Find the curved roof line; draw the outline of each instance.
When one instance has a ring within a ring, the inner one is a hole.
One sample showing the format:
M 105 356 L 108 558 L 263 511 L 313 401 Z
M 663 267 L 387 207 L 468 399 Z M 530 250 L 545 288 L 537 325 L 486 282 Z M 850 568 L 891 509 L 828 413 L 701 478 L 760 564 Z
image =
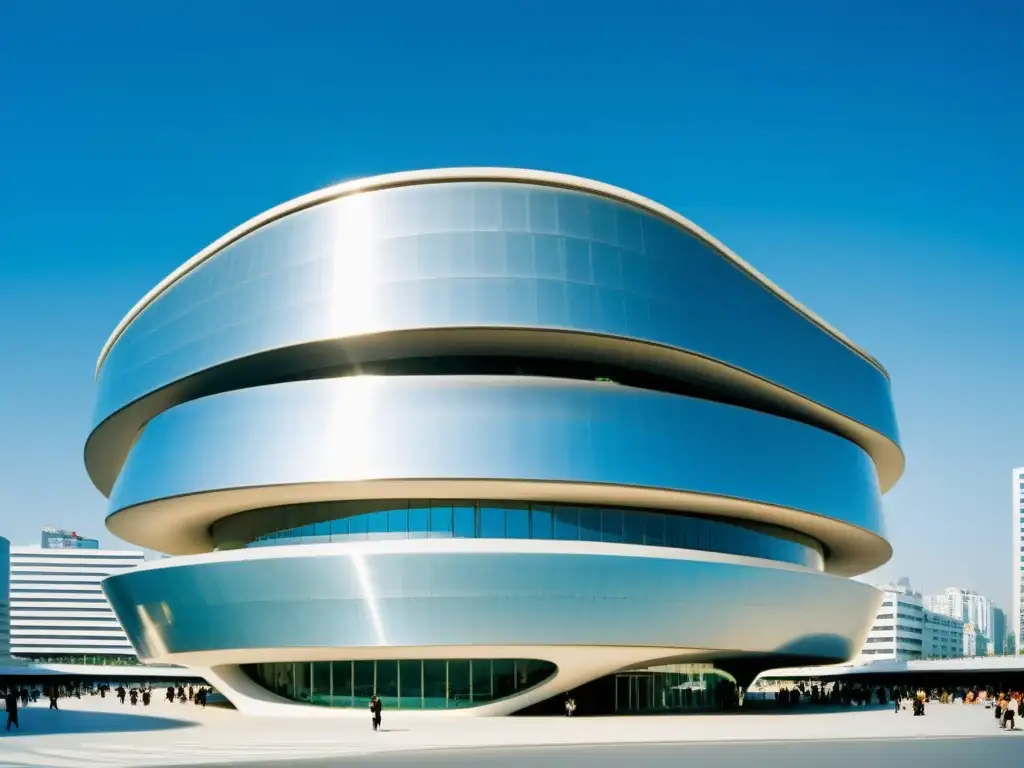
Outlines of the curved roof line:
M 798 312 L 874 366 L 888 379 L 888 373 L 879 361 L 820 317 L 797 301 L 722 243 L 689 220 L 667 207 L 622 188 L 576 176 L 546 171 L 493 167 L 465 167 L 409 171 L 373 176 L 344 182 L 294 198 L 267 210 L 229 231 L 181 265 L 149 291 L 121 320 L 102 348 L 96 367 L 97 377 L 107 356 L 122 334 L 141 313 L 175 282 L 231 244 L 264 225 L 306 208 L 353 194 L 411 185 L 465 181 L 517 182 L 568 189 L 594 194 L 629 204 L 659 216 L 684 229 L 707 244 Z

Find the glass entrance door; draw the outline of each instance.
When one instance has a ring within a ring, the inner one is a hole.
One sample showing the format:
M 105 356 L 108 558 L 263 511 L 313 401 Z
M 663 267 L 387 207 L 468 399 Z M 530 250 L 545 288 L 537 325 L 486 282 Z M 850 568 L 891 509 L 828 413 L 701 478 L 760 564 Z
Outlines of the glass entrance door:
M 637 713 L 649 711 L 654 708 L 653 695 L 653 679 L 651 674 L 622 674 L 616 676 L 616 713 Z

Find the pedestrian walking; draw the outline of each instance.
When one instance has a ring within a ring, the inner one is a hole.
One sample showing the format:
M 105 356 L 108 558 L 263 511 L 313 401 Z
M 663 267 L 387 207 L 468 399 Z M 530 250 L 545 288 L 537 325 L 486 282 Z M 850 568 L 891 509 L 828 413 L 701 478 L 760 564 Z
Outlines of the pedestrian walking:
M 5 706 L 7 714 L 7 719 L 6 730 L 9 731 L 12 724 L 20 730 L 20 726 L 18 720 L 18 696 L 14 689 L 9 689 L 6 694 L 5 699 Z
M 369 708 L 371 712 L 372 724 L 373 730 L 377 731 L 380 727 L 382 719 L 382 704 L 380 699 L 376 695 L 372 695 Z
M 1003 713 L 1001 727 L 1005 729 L 1015 730 L 1015 717 L 1018 710 L 1018 702 L 1014 693 L 1010 692 L 1007 697 Z

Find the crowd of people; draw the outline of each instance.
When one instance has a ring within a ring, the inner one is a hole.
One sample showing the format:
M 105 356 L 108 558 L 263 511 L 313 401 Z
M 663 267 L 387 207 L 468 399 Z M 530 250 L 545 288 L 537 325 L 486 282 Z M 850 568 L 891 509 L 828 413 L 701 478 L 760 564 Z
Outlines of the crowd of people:
M 783 686 L 775 692 L 775 701 L 779 706 L 816 705 L 865 706 L 893 704 L 894 712 L 909 711 L 915 716 L 924 716 L 927 702 L 946 704 L 981 705 L 994 709 L 994 714 L 1001 728 L 1014 730 L 1016 713 L 1024 710 L 1021 691 L 997 691 L 992 688 L 934 688 L 928 691 L 918 686 L 871 686 L 854 683 L 842 683 L 800 682 L 791 687 Z
M 30 702 L 36 703 L 42 694 L 49 700 L 49 710 L 59 710 L 59 698 L 72 698 L 81 699 L 83 694 L 105 698 L 112 690 L 110 685 L 105 683 L 90 684 L 76 683 L 46 686 L 41 692 L 38 686 L 10 685 L 0 688 L 7 716 L 6 730 L 10 731 L 12 726 L 20 730 L 19 709 L 27 707 Z M 190 685 L 186 688 L 183 684 L 176 688 L 172 685 L 167 686 L 164 697 L 167 702 L 192 703 L 205 708 L 212 687 Z M 144 683 L 137 686 L 120 684 L 113 691 L 122 705 L 129 701 L 132 706 L 138 705 L 149 706 L 153 697 L 153 683 Z

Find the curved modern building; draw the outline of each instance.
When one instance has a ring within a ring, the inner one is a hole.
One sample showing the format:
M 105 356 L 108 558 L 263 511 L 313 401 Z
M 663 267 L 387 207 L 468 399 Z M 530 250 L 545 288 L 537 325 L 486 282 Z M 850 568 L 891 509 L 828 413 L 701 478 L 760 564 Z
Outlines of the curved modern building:
M 131 543 L 173 555 L 106 580 L 103 587 L 141 658 L 199 668 L 240 710 L 269 714 L 360 711 L 374 692 L 391 708 L 493 715 L 538 708 L 572 690 L 582 712 L 673 709 L 711 704 L 727 682 L 743 687 L 763 668 L 844 661 L 858 651 L 881 601 L 877 590 L 848 578 L 888 561 L 880 498 L 901 476 L 903 461 L 887 376 L 881 365 L 682 216 L 636 194 L 588 180 L 546 172 L 474 168 L 393 174 L 342 184 L 276 207 L 223 236 L 160 283 L 121 322 L 100 355 L 95 423 L 84 450 L 88 473 L 110 502 L 108 529 Z

